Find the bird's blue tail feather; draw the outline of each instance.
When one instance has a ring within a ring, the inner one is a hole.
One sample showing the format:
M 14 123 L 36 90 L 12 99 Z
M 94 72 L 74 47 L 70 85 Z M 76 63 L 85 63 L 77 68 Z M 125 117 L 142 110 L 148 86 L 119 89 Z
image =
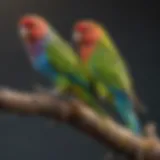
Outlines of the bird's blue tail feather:
M 114 104 L 116 108 L 116 109 L 119 114 L 121 118 L 124 122 L 128 128 L 129 128 L 136 134 L 140 134 L 141 132 L 141 128 L 140 123 L 137 116 L 136 115 L 133 109 L 133 104 L 125 93 L 117 90 L 114 90 Z

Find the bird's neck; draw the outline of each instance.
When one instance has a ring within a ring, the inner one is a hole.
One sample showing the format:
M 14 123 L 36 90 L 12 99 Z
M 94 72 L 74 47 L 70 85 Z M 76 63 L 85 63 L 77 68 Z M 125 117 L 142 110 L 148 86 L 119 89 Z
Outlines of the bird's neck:
M 47 45 L 50 41 L 49 42 L 50 36 L 48 33 L 45 38 L 43 40 L 39 40 L 33 43 L 29 43 L 26 45 L 27 47 L 28 52 L 32 54 L 29 54 L 32 56 L 30 57 L 32 61 L 33 61 L 39 57 L 40 56 L 44 54 L 45 54 L 46 47 Z
M 39 41 L 36 42 L 31 44 L 27 44 L 27 49 L 29 53 L 29 55 L 32 61 L 33 61 L 42 54 L 43 54 L 44 51 L 43 42 Z
M 80 50 L 79 54 L 80 52 L 80 56 L 83 62 L 86 63 L 87 63 L 92 55 L 93 51 L 95 47 L 91 45 L 92 46 L 81 46 Z

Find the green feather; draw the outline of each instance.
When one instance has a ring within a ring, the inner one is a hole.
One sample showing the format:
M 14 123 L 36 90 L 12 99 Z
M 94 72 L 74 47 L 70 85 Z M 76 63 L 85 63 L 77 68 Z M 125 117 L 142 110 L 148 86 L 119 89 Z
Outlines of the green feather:
M 55 67 L 62 75 L 58 77 L 55 83 L 59 91 L 69 93 L 74 95 L 86 103 L 90 106 L 97 112 L 106 116 L 107 114 L 99 104 L 94 95 L 94 93 L 90 93 L 92 92 L 88 90 L 82 85 L 74 84 L 71 80 L 66 77 L 66 75 L 71 75 L 75 78 L 89 85 L 90 86 L 92 86 L 94 80 L 92 79 L 91 78 L 87 69 L 80 61 L 79 58 L 70 45 L 52 28 L 50 28 L 50 40 L 46 47 L 46 50 L 49 63 Z

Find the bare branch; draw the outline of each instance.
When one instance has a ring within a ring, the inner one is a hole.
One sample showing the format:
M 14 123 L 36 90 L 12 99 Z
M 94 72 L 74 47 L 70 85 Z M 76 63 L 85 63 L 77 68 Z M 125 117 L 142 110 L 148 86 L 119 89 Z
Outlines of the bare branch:
M 146 130 L 148 136 L 144 137 L 136 136 L 128 130 L 119 125 L 112 120 L 111 117 L 102 117 L 95 113 L 92 109 L 81 102 L 74 100 L 67 101 L 44 93 L 27 93 L 15 91 L 7 89 L 0 89 L 0 108 L 6 111 L 17 113 L 19 114 L 38 115 L 44 116 L 68 123 L 84 132 L 93 137 L 104 145 L 110 146 L 116 150 L 123 152 L 127 154 L 133 158 L 138 159 L 138 154 L 139 152 L 144 155 L 142 160 L 160 160 L 160 143 L 158 137 L 156 136 L 155 129 L 154 125 L 149 125 Z

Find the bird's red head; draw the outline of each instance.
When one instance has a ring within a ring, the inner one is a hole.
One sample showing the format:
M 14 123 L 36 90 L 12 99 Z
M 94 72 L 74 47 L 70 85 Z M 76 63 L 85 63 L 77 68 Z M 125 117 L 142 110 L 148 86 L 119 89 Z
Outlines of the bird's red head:
M 44 38 L 47 33 L 48 29 L 48 27 L 47 23 L 42 17 L 30 15 L 25 15 L 27 16 L 22 17 L 19 22 L 18 26 L 20 31 L 20 35 L 24 40 L 29 42 L 31 43 Z
M 83 21 L 79 21 L 74 25 L 73 29 L 73 33 L 72 37 L 74 42 L 80 45 L 93 45 L 100 39 L 101 35 L 101 30 L 99 26 L 95 22 L 88 20 L 81 20 Z

